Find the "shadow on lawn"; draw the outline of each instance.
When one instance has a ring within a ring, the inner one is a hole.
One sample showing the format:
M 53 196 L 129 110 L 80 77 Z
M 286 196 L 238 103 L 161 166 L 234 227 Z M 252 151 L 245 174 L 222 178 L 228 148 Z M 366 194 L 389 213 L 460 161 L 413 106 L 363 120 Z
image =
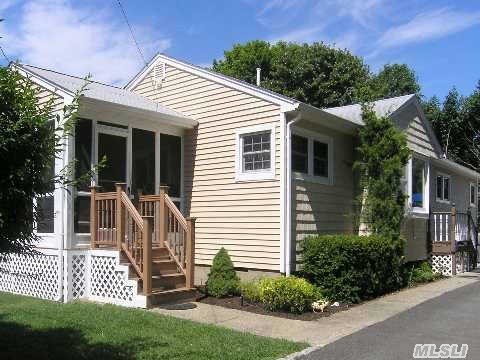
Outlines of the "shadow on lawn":
M 32 329 L 27 326 L 13 322 L 5 321 L 0 318 L 0 359 L 5 360 L 14 360 L 33 359 L 48 360 L 52 359 L 83 360 L 127 360 L 134 359 L 137 351 L 146 346 L 152 346 L 153 344 L 146 344 L 140 340 L 134 339 L 125 344 L 90 343 L 83 333 L 77 329 L 73 328 L 60 328 Z M 165 346 L 165 344 L 154 344 L 157 346 Z

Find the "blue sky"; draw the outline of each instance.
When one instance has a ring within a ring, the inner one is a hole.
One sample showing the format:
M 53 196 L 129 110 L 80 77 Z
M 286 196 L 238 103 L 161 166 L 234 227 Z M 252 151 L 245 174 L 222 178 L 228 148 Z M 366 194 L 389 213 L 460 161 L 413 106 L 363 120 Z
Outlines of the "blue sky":
M 323 41 L 341 48 L 347 48 L 357 55 L 362 56 L 374 72 L 386 63 L 406 63 L 416 70 L 424 94 L 429 97 L 436 94 L 442 98 L 454 84 L 463 95 L 470 93 L 480 78 L 480 1 L 414 0 L 393 1 L 381 0 L 321 0 L 317 1 L 297 0 L 196 0 L 121 0 L 147 60 L 158 51 L 204 66 L 210 65 L 214 58 L 221 58 L 225 49 L 229 49 L 233 44 L 255 39 L 272 41 L 283 40 L 299 42 Z M 0 25 L 0 43 L 10 58 L 82 76 L 90 72 L 97 79 L 110 83 L 123 84 L 142 67 L 142 62 L 133 44 L 116 0 L 37 0 L 33 1 L 0 0 L 0 18 L 6 18 Z

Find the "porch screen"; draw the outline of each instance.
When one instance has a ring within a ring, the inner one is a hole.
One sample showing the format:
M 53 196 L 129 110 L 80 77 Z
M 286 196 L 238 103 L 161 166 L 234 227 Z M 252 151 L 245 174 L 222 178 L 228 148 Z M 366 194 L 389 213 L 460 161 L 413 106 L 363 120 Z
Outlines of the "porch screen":
M 37 233 L 54 233 L 54 195 L 55 185 L 54 181 L 55 173 L 55 158 L 47 169 L 43 176 L 44 176 L 44 181 L 48 183 L 48 188 L 47 193 L 41 196 L 36 198 L 37 225 L 36 227 Z M 51 120 L 49 124 L 53 133 L 55 124 Z
M 144 194 L 155 194 L 155 134 L 154 132 L 133 128 L 132 133 L 132 190 L 135 197 L 137 197 L 139 190 Z
M 181 143 L 181 137 L 163 134 L 161 134 L 160 139 L 160 184 L 169 186 L 169 195 L 172 197 L 180 197 L 181 183 L 181 158 L 182 154 Z
M 76 124 L 75 129 L 75 175 L 77 179 L 88 172 L 91 168 L 92 156 L 92 121 L 87 119 L 79 119 Z M 89 179 L 85 179 L 85 181 L 78 184 L 75 192 L 74 207 L 74 231 L 77 233 L 89 233 L 90 229 L 90 183 Z

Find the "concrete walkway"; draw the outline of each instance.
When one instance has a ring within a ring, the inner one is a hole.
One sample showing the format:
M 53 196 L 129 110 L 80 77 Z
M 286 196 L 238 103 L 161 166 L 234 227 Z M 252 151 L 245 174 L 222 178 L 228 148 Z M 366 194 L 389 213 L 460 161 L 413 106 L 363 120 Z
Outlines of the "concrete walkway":
M 412 308 L 421 303 L 461 287 L 480 281 L 480 273 L 467 273 L 458 276 L 394 293 L 352 308 L 352 309 L 313 321 L 300 321 L 250 313 L 245 311 L 235 310 L 207 304 L 197 303 L 195 308 L 184 310 L 170 310 L 158 308 L 151 310 L 163 314 L 194 321 L 222 326 L 263 336 L 286 339 L 299 342 L 305 342 L 313 346 L 323 346 L 346 336 Z

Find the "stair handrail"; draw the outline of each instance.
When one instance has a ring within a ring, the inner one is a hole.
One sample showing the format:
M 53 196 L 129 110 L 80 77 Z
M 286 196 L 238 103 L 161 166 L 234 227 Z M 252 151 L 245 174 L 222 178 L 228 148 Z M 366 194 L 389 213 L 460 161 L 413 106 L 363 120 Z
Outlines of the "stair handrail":
M 115 183 L 116 191 L 101 193 L 97 191 L 98 187 L 91 187 L 91 203 L 90 226 L 91 246 L 92 250 L 101 246 L 112 248 L 113 247 L 119 251 L 123 252 L 135 271 L 142 280 L 143 284 L 143 291 L 144 295 L 150 295 L 152 290 L 152 240 L 153 216 L 141 216 L 126 193 L 126 183 Z
M 193 289 L 194 283 L 195 223 L 195 218 L 185 218 L 169 196 L 167 186 L 160 186 L 159 194 L 155 195 L 141 195 L 139 198 L 139 207 L 141 215 L 154 215 L 155 218 L 154 223 L 156 237 L 155 242 L 161 247 L 166 248 L 169 253 L 170 257 L 176 264 L 178 268 L 186 277 L 186 286 Z

